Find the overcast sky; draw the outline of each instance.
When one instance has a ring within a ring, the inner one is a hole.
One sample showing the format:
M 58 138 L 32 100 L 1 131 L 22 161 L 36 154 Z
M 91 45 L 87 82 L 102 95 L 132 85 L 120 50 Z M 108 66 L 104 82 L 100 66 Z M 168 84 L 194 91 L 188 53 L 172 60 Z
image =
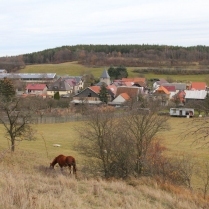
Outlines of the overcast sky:
M 103 1 L 97 0 L 6 0 L 0 0 L 0 56 L 8 56 L 17 55 L 39 51 L 46 49 L 58 47 L 65 45 L 90 44 L 150 44 L 188 46 L 201 45 L 209 46 L 209 0 L 107 0 Z

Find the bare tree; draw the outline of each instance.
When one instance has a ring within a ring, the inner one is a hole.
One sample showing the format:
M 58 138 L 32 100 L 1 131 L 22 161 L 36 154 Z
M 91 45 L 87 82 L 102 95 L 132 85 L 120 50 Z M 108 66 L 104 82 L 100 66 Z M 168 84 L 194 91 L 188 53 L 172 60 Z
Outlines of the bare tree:
M 186 126 L 182 124 L 181 123 L 179 127 L 180 131 L 180 135 L 179 133 L 180 140 L 184 140 L 190 138 L 194 140 L 190 143 L 193 145 L 199 144 L 201 147 L 209 145 L 209 118 L 207 117 L 199 117 L 197 118 L 192 118 L 188 121 L 187 122 Z M 180 128 L 181 126 L 181 130 Z
M 181 176 L 183 182 L 182 183 L 186 184 L 190 189 L 191 187 L 191 180 L 194 173 L 194 169 L 196 165 L 196 163 L 191 156 L 185 155 L 184 154 L 181 158 L 177 158 L 176 157 L 175 162 L 177 162 L 176 171 L 174 171 L 180 175 L 178 176 Z
M 110 157 L 111 153 L 111 149 L 112 139 L 111 135 L 113 132 L 113 128 L 116 127 L 116 123 L 114 123 L 114 112 L 109 108 L 93 108 L 93 112 L 91 108 L 91 110 L 88 115 L 87 114 L 88 119 L 82 128 L 79 132 L 81 136 L 83 143 L 80 144 L 80 149 L 81 147 L 84 152 L 84 154 L 91 156 L 98 160 L 104 173 L 105 177 L 109 177 L 109 173 L 108 164 Z
M 207 162 L 205 162 L 204 165 L 203 170 L 202 168 L 200 172 L 198 169 L 197 174 L 199 178 L 200 178 L 203 183 L 203 187 L 202 191 L 203 189 L 203 195 L 205 200 L 209 187 L 209 163 Z
M 21 104 L 22 100 L 19 98 L 12 98 L 12 99 L 5 101 L 7 100 L 1 100 L 0 103 L 0 121 L 3 125 L 5 129 L 7 138 L 10 142 L 11 151 L 15 152 L 15 146 L 17 141 L 27 140 L 31 140 L 34 139 L 34 134 L 33 136 L 34 131 L 31 126 L 32 119 L 31 116 L 31 110 L 23 108 Z
M 84 97 L 79 97 L 79 103 L 76 108 L 78 111 L 79 112 L 83 115 L 88 111 L 89 105 L 88 99 Z
M 106 178 L 113 176 L 116 177 L 124 178 L 130 175 L 138 175 L 142 174 L 143 164 L 145 160 L 148 148 L 149 148 L 154 137 L 159 131 L 163 130 L 167 117 L 157 115 L 155 111 L 151 111 L 146 108 L 145 111 L 141 109 L 139 110 L 136 108 L 124 114 L 120 114 L 118 115 L 113 107 L 104 107 L 100 108 L 94 108 L 87 116 L 87 120 L 79 131 L 82 141 L 79 145 L 84 154 L 97 159 L 101 169 L 103 171 Z
M 166 116 L 159 116 L 154 108 L 146 109 L 138 109 L 136 108 L 132 110 L 126 115 L 126 118 L 123 125 L 125 130 L 128 132 L 128 138 L 132 139 L 134 143 L 134 145 L 136 152 L 135 160 L 136 162 L 136 174 L 141 175 L 143 171 L 144 163 L 147 156 L 147 152 L 154 138 L 158 133 L 166 128 L 166 122 L 169 118 Z

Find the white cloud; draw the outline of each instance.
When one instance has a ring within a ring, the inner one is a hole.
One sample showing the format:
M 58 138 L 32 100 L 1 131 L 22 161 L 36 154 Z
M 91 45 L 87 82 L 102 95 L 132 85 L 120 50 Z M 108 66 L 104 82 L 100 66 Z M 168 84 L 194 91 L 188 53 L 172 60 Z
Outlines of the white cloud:
M 14 55 L 66 45 L 85 44 L 144 44 L 142 43 L 155 44 L 181 45 L 185 46 L 194 45 L 209 45 L 209 40 L 207 36 L 209 32 L 208 10 L 209 6 L 209 1 L 205 0 L 178 0 L 174 1 L 168 0 L 107 0 L 102 2 L 97 0 L 90 0 L 86 1 L 82 0 L 50 0 L 52 1 L 44 0 L 2 0 L 0 8 L 0 23 L 1 27 L 0 34 L 0 56 L 10 55 Z

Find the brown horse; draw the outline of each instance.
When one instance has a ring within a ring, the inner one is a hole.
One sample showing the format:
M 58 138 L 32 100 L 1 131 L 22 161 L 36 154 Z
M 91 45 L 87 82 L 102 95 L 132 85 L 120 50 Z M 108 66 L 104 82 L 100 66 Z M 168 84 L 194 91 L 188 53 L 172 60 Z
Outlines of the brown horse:
M 68 166 L 71 174 L 71 166 L 73 166 L 73 174 L 76 174 L 76 165 L 75 158 L 71 156 L 68 156 L 60 155 L 56 157 L 55 158 L 52 162 L 51 164 L 50 162 L 50 168 L 54 168 L 54 166 L 58 163 L 62 171 L 62 168 Z

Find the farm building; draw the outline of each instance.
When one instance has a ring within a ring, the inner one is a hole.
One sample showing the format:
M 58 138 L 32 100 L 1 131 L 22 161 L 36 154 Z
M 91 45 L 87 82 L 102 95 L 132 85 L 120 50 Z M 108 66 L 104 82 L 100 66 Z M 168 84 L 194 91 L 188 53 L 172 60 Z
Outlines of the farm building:
M 190 117 L 194 116 L 194 109 L 190 108 L 170 108 L 170 116 L 174 116 L 185 117 Z

